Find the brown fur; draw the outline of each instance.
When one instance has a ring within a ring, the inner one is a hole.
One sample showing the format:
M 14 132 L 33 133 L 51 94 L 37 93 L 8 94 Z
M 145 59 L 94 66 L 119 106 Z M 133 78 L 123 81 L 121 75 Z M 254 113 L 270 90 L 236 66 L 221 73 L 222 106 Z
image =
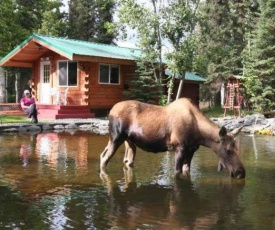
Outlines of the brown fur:
M 202 145 L 209 147 L 217 154 L 220 160 L 219 169 L 224 167 L 228 168 L 232 176 L 241 178 L 245 177 L 245 170 L 236 153 L 235 142 L 232 134 L 228 134 L 225 128 L 221 128 L 204 115 L 189 99 L 181 98 L 166 106 L 159 106 L 143 103 L 136 101 L 124 101 L 116 104 L 110 112 L 109 117 L 110 125 L 109 123 L 110 138 L 107 146 L 101 155 L 101 170 L 103 170 L 120 145 L 124 142 L 126 147 L 124 161 L 127 166 L 133 166 L 136 150 L 136 146 L 144 150 L 151 152 L 175 151 L 175 167 L 176 173 L 189 172 L 192 158 L 195 151 Z M 234 131 L 235 135 L 241 130 Z

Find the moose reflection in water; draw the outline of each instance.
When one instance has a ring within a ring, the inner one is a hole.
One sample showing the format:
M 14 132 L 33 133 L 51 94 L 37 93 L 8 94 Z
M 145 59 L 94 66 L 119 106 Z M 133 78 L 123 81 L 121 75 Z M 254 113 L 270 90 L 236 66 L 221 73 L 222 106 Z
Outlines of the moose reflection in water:
M 167 229 L 167 225 L 171 229 L 210 229 L 218 225 L 217 223 L 226 221 L 231 210 L 237 210 L 239 211 L 230 217 L 236 221 L 244 210 L 239 203 L 239 196 L 245 185 L 245 180 L 234 180 L 206 181 L 202 190 L 196 188 L 191 178 L 187 177 L 182 180 L 177 180 L 169 186 L 159 186 L 159 184 L 147 184 L 139 185 L 136 183 L 134 173 L 131 168 L 124 167 L 124 181 L 117 182 L 112 180 L 110 176 L 104 177 L 104 183 L 108 190 L 109 196 L 109 216 L 112 217 L 112 223 L 113 227 L 120 226 L 125 226 L 125 229 L 138 229 L 143 219 L 147 224 L 155 227 L 147 229 Z M 208 199 L 205 195 L 205 190 L 212 192 L 215 199 Z M 148 222 L 150 216 L 155 216 L 157 220 L 151 220 L 152 222 Z M 127 216 L 121 217 L 120 213 L 127 213 Z
M 220 127 L 203 114 L 189 99 L 181 98 L 166 106 L 159 106 L 143 103 L 136 101 L 125 101 L 117 103 L 111 110 L 109 116 L 109 131 L 110 135 L 108 144 L 100 157 L 100 168 L 102 173 L 105 173 L 105 168 L 110 160 L 121 145 L 125 142 L 125 150 L 124 163 L 129 167 L 133 166 L 136 153 L 136 146 L 146 151 L 153 152 L 158 152 L 173 151 L 175 155 L 175 171 L 177 175 L 182 174 L 189 174 L 191 162 L 194 154 L 201 145 L 211 148 L 217 155 L 219 159 L 218 169 L 220 172 L 224 167 L 228 169 L 232 177 L 241 178 L 245 178 L 245 169 L 237 154 L 237 150 L 234 138 L 240 131 L 242 127 L 236 129 L 228 134 L 225 127 Z

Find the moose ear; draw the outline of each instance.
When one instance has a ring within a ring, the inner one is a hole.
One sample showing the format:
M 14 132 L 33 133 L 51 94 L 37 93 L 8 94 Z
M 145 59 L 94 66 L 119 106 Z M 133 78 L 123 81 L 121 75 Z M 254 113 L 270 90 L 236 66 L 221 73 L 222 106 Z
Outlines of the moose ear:
M 235 137 L 239 134 L 243 127 L 242 125 L 241 127 L 237 128 L 230 132 L 230 135 L 234 137 Z
M 223 126 L 222 126 L 219 132 L 219 135 L 222 140 L 227 134 L 227 129 Z

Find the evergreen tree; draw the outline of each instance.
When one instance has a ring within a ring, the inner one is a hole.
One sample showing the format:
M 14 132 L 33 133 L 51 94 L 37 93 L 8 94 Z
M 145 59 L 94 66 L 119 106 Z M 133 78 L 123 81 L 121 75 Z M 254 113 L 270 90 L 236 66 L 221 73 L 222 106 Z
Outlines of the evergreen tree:
M 207 0 L 201 4 L 201 11 L 204 23 L 200 27 L 200 44 L 197 50 L 198 54 L 197 65 L 202 64 L 199 68 L 200 75 L 208 76 L 208 82 L 212 83 L 207 86 L 210 90 L 211 94 L 214 95 L 218 93 L 221 85 L 226 79 L 232 75 L 243 75 L 244 56 L 243 52 L 249 41 L 249 35 L 253 30 L 255 13 L 257 10 L 257 0 L 251 0 L 247 1 L 243 0 L 234 1 L 236 0 L 225 1 Z M 208 92 L 209 90 L 204 90 Z
M 208 61 L 207 70 L 207 74 L 209 81 L 221 79 L 229 75 L 231 71 L 229 66 L 224 63 L 229 60 L 230 53 L 232 50 L 231 32 L 230 25 L 231 20 L 230 15 L 230 8 L 229 1 L 224 1 L 206 0 L 201 9 L 204 23 L 201 27 L 201 40 L 203 41 L 202 46 L 203 46 L 202 51 L 206 53 Z
M 49 2 L 48 0 L 15 0 L 17 6 L 17 10 L 18 10 L 17 14 L 19 18 L 21 27 L 27 30 L 31 33 L 34 31 L 38 31 L 38 29 L 40 29 L 42 25 L 43 13 L 46 8 L 47 10 L 47 6 Z
M 10 50 L 20 43 L 33 32 L 39 32 L 54 35 L 61 35 L 61 33 L 57 33 L 58 27 L 62 33 L 62 27 L 56 19 L 63 21 L 62 16 L 60 13 L 59 8 L 62 4 L 61 0 L 8 0 L 1 3 L 0 10 L 2 10 L 0 28 L 3 27 L 3 32 L 0 33 L 0 54 L 6 55 Z M 8 102 L 14 102 L 16 98 L 21 98 L 21 92 L 27 84 L 31 76 L 31 69 L 21 68 L 9 68 L 4 68 L 6 69 L 7 83 L 5 87 L 8 92 Z M 19 81 L 18 85 L 19 91 L 16 93 L 14 84 Z M 20 76 L 20 79 L 17 79 L 16 76 Z M 50 21 L 51 24 L 46 24 Z M 49 19 L 56 18 L 53 20 Z
M 260 111 L 274 109 L 275 107 L 275 44 L 275 36 L 274 38 L 275 30 L 275 23 L 274 19 L 275 11 L 275 0 L 261 0 L 260 3 L 260 11 L 261 9 L 259 20 L 249 49 L 245 72 L 245 85 L 250 96 L 250 100 L 254 105 L 255 109 Z
M 152 103 L 154 104 L 158 102 L 160 98 L 162 86 L 154 79 L 152 78 L 152 74 L 155 70 L 155 66 L 148 62 L 147 63 L 142 59 L 137 62 L 137 68 L 135 76 L 133 76 L 129 82 L 127 82 L 129 88 L 123 92 L 124 96 L 128 99 L 138 100 L 139 101 L 148 103 Z
M 1 58 L 5 55 L 15 46 L 20 42 L 27 36 L 28 36 L 28 31 L 24 28 L 21 27 L 20 20 L 21 20 L 17 12 L 17 7 L 13 0 L 6 0 L 0 4 L 0 16 L 1 14 L 0 21 L 0 58 Z
M 60 37 L 65 37 L 66 36 L 67 28 L 67 15 L 65 12 L 61 12 L 60 8 L 63 6 L 62 0 L 51 0 L 53 1 L 49 1 L 47 5 L 42 14 L 42 21 L 41 26 L 38 30 L 38 33 L 48 35 Z
M 105 26 L 106 23 L 111 23 L 113 20 L 113 16 L 115 4 L 113 0 L 69 0 L 69 10 L 68 31 L 67 33 L 70 38 L 78 39 L 88 41 L 93 41 L 102 43 L 109 44 L 113 43 L 114 35 L 107 32 L 107 28 Z
M 97 16 L 95 22 L 95 37 L 94 35 L 93 41 L 100 43 L 107 44 L 112 44 L 115 38 L 115 33 L 110 33 L 107 28 L 106 24 L 111 23 L 113 22 L 113 18 L 115 6 L 115 4 L 114 0 L 97 0 L 96 2 Z
M 24 39 L 28 35 L 28 31 L 24 28 L 21 27 L 20 17 L 19 16 L 17 6 L 13 0 L 7 0 L 0 3 L 0 16 L 1 14 L 0 21 L 0 58 L 4 57 L 7 53 Z M 0 67 L 1 68 L 0 73 L 1 73 L 0 80 L 0 102 L 9 102 L 15 99 L 14 91 L 15 87 L 14 88 L 14 76 L 8 77 L 6 82 L 5 75 L 8 76 L 7 68 Z M 11 88 L 9 82 L 13 84 Z M 8 80 L 8 86 L 6 83 Z M 9 94 L 6 96 L 6 92 Z
M 68 25 L 68 29 L 67 33 L 70 38 L 83 40 L 88 41 L 94 36 L 94 32 L 93 27 L 95 23 L 94 6 L 90 0 L 70 0 L 69 3 L 69 12 Z

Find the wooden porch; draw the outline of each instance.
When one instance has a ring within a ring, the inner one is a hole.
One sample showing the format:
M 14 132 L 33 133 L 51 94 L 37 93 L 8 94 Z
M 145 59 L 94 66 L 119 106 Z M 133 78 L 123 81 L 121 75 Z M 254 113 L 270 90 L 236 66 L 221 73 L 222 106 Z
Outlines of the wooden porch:
M 38 119 L 57 119 L 76 118 L 94 118 L 95 114 L 90 112 L 90 110 L 89 106 L 85 105 L 59 105 L 41 104 L 37 104 L 38 115 Z
M 95 114 L 90 112 L 90 110 L 89 106 L 85 105 L 59 105 L 41 104 L 37 104 L 38 115 L 38 119 L 56 119 L 77 118 L 94 118 Z M 27 116 L 27 115 L 23 113 L 21 107 L 20 103 L 3 103 L 1 104 L 0 105 L 0 115 L 21 116 Z

